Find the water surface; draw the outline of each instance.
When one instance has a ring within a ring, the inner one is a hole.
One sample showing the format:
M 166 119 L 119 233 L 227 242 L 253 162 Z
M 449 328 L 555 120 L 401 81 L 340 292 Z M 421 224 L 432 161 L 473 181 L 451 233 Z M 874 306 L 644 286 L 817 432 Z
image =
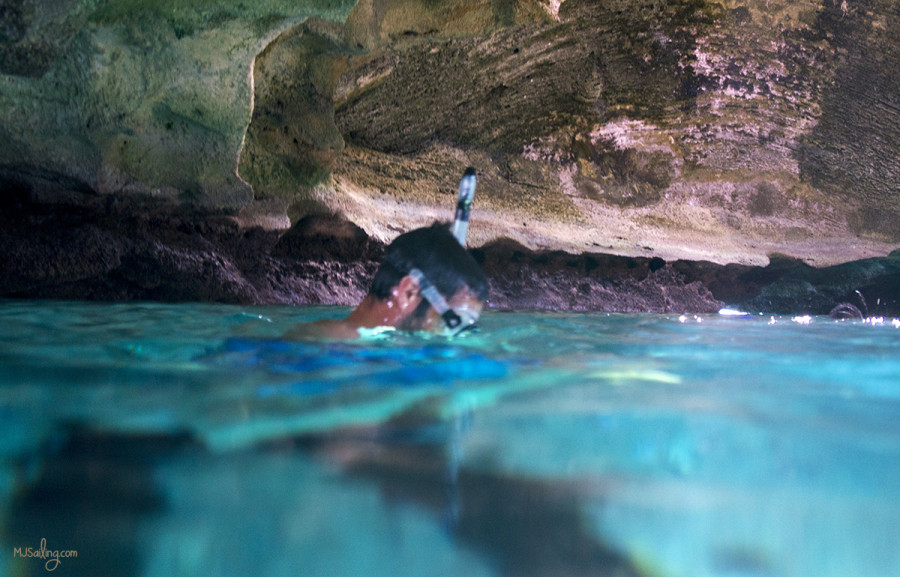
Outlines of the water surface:
M 294 323 L 345 315 L 348 309 L 0 301 L 0 572 L 10 575 L 46 574 L 46 561 L 25 551 L 77 551 L 59 560 L 58 575 L 495 575 L 773 576 L 862 577 L 900 574 L 900 324 L 889 319 L 864 322 L 811 318 L 486 312 L 478 330 L 455 340 L 387 332 L 349 343 L 290 343 L 280 338 Z

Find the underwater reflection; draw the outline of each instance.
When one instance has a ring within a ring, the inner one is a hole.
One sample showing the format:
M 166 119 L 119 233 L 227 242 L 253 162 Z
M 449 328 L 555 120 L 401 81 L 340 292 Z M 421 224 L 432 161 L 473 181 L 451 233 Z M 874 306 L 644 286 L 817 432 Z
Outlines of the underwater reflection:
M 7 537 L 14 547 L 38 547 L 45 542 L 49 551 L 67 550 L 75 552 L 78 556 L 61 559 L 53 569 L 57 574 L 75 576 L 115 575 L 124 577 L 141 574 L 142 542 L 136 536 L 141 519 L 164 514 L 166 506 L 165 495 L 153 478 L 154 465 L 173 451 L 191 443 L 185 436 L 110 436 L 75 430 L 60 448 L 35 458 L 43 462 L 30 464 L 40 471 L 16 496 L 12 503 Z M 19 563 L 13 573 L 17 575 L 46 575 L 49 569 L 43 558 L 16 559 Z
M 386 500 L 393 503 L 414 502 L 428 508 L 436 517 L 440 517 L 459 545 L 489 556 L 505 577 L 524 577 L 584 575 L 625 577 L 641 575 L 627 558 L 606 545 L 589 529 L 577 491 L 565 483 L 516 476 L 503 472 L 460 467 L 453 461 L 453 441 L 425 443 L 409 442 L 405 431 L 395 429 L 390 424 L 373 430 L 300 439 L 299 444 L 319 457 L 336 464 L 348 475 L 375 483 Z
M 477 574 L 516 577 L 587 575 L 627 577 L 640 575 L 627 558 L 604 544 L 588 529 L 576 491 L 566 485 L 456 465 L 450 425 L 432 423 L 412 430 L 393 425 L 277 440 L 251 450 L 213 454 L 186 435 L 127 435 L 75 429 L 57 449 L 45 452 L 33 478 L 13 499 L 7 537 L 14 546 L 38 545 L 44 538 L 51 548 L 77 550 L 78 558 L 62 560 L 58 575 L 168 575 L 180 573 L 238 575 L 250 572 L 259 575 L 326 575 L 340 567 L 343 574 L 422 574 L 431 557 L 450 556 L 455 562 L 443 568 L 447 574 Z M 41 560 L 25 559 L 15 565 L 14 575 L 47 574 Z M 426 543 L 437 533 L 450 552 Z M 396 511 L 420 510 L 413 517 Z M 431 521 L 408 521 L 416 515 Z

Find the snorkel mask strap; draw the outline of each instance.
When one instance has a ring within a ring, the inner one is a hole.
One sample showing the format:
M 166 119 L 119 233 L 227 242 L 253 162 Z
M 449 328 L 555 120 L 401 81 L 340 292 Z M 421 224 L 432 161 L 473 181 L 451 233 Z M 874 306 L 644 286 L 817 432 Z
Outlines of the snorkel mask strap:
M 476 172 L 474 168 L 468 167 L 464 173 L 459 185 L 458 198 L 454 222 L 451 231 L 454 236 L 461 245 L 465 248 L 468 228 L 469 215 L 475 192 L 476 184 Z
M 441 293 L 429 282 L 422 271 L 414 267 L 409 273 L 415 280 L 423 296 L 441 316 L 444 320 L 448 328 L 455 329 L 461 322 L 461 318 L 455 313 Z

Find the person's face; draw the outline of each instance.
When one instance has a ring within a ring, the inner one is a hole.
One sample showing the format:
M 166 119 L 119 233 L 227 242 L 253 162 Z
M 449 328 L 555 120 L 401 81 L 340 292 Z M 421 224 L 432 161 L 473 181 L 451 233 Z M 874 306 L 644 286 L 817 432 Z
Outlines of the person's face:
M 399 328 L 405 330 L 424 331 L 436 334 L 444 334 L 446 329 L 445 321 L 433 306 L 429 306 L 424 316 L 417 316 L 414 308 L 403 320 Z M 465 324 L 467 318 L 472 320 L 467 324 L 472 325 L 479 318 L 483 308 L 483 302 L 465 286 L 447 300 L 451 308 L 462 317 Z M 420 293 L 419 298 L 425 299 Z

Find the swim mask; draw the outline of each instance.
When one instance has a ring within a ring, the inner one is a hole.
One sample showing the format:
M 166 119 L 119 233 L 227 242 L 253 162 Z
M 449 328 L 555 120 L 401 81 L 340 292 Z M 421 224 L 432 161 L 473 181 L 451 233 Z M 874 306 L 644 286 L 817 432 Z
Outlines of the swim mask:
M 467 308 L 454 310 L 436 287 L 430 283 L 421 270 L 414 268 L 409 273 L 417 284 L 423 296 L 442 318 L 445 326 L 443 334 L 448 337 L 456 336 L 473 326 L 479 317 Z

